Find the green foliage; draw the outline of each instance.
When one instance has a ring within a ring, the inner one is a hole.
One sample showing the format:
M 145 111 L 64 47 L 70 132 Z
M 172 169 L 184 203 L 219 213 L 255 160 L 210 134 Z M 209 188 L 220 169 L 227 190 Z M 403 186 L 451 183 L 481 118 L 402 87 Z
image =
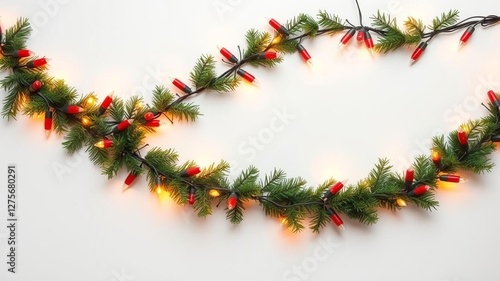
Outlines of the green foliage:
M 32 30 L 27 18 L 20 18 L 13 27 L 7 29 L 5 33 L 5 42 L 3 47 L 3 51 L 7 54 L 11 53 L 17 50 L 26 49 L 26 42 Z M 6 70 L 18 65 L 19 59 L 13 57 L 7 56 L 2 56 L 0 59 L 0 70 Z M 21 61 L 25 63 L 26 59 L 23 59 Z
M 132 96 L 125 104 L 125 118 L 123 119 L 133 119 L 141 115 L 137 114 L 141 111 L 142 106 L 140 105 L 143 104 L 143 100 L 141 97 L 137 96 Z
M 400 196 L 401 191 L 404 187 L 404 181 L 399 177 L 391 172 L 392 166 L 389 165 L 389 159 L 379 159 L 379 163 L 375 165 L 375 167 L 370 173 L 367 179 L 363 182 L 364 188 L 369 188 L 374 195 L 374 197 L 378 199 L 378 206 L 392 210 L 400 209 L 395 200 Z
M 239 199 L 244 200 L 250 199 L 251 197 L 260 193 L 260 188 L 257 184 L 257 181 L 259 173 L 258 169 L 252 166 L 243 171 L 241 173 L 235 180 L 230 188 L 234 191 L 237 192 Z
M 341 213 L 345 214 L 352 219 L 358 220 L 362 223 L 367 224 L 372 224 L 377 222 L 378 218 L 376 211 L 376 206 L 378 205 L 378 201 L 372 195 L 369 189 L 358 187 L 360 186 L 345 188 L 344 187 L 344 191 L 339 193 L 330 200 L 329 201 L 329 205 L 335 210 Z
M 430 191 L 418 197 L 408 197 L 407 200 L 409 200 L 417 206 L 426 210 L 429 211 L 435 210 L 439 206 L 439 202 L 436 201 L 435 198 L 434 194 Z
M 169 113 L 180 121 L 186 120 L 187 121 L 194 121 L 201 115 L 199 111 L 199 106 L 192 103 L 175 103 L 177 104 L 172 104 L 168 112 Z
M 379 10 L 376 15 L 372 17 L 374 26 L 379 29 L 385 31 L 385 36 L 379 37 L 378 42 L 375 46 L 375 51 L 386 53 L 390 51 L 394 50 L 404 45 L 414 44 L 421 41 L 421 35 L 408 32 L 404 32 L 397 26 L 396 19 L 382 13 L 381 14 Z
M 421 38 L 423 35 L 425 30 L 425 26 L 422 21 L 423 20 L 412 18 L 414 17 L 408 17 L 408 18 L 404 23 L 404 25 L 408 33 L 409 34 L 413 36 Z
M 118 122 L 125 120 L 125 109 L 124 104 L 122 99 L 118 97 L 115 97 L 107 110 L 109 114 L 112 119 Z
M 84 127 L 82 126 L 73 126 L 68 132 L 64 138 L 64 140 L 62 144 L 68 153 L 72 154 L 81 149 L 85 145 L 87 138 L 87 133 Z
M 302 13 L 288 21 L 284 24 L 284 27 L 291 33 L 289 34 L 294 34 L 300 31 L 301 31 L 302 28 L 304 23 L 308 20 L 307 18 L 308 16 Z
M 197 189 L 195 193 L 195 198 L 196 200 L 193 207 L 198 216 L 199 217 L 203 218 L 208 216 L 212 214 L 212 209 L 211 202 L 212 204 L 212 199 L 208 192 L 208 190 L 204 189 L 203 190 Z
M 342 23 L 342 21 L 338 16 L 329 14 L 325 11 L 319 11 L 318 15 L 317 16 L 319 20 L 318 21 L 319 26 L 323 28 L 328 30 L 328 34 L 335 34 L 336 32 L 344 30 L 344 26 Z
M 211 83 L 206 87 L 208 88 L 215 91 L 220 92 L 227 92 L 234 91 L 239 84 L 241 80 L 234 76 L 228 76 L 226 77 L 221 77 L 217 79 L 211 81 Z
M 310 37 L 314 37 L 317 35 L 319 28 L 319 26 L 315 19 L 308 15 L 303 15 L 303 20 L 300 27 L 301 27 L 301 29 L 304 34 L 308 34 Z
M 162 112 L 173 102 L 174 98 L 173 94 L 167 89 L 163 86 L 161 85 L 157 85 L 153 91 L 153 99 L 152 103 L 153 107 L 156 111 Z
M 312 207 L 312 213 L 311 220 L 309 226 L 311 230 L 315 233 L 319 233 L 321 229 L 325 227 L 330 220 L 330 218 L 326 210 L 326 209 L 319 205 L 316 205 Z
M 427 156 L 421 155 L 416 157 L 415 161 L 413 164 L 413 168 L 415 172 L 415 181 L 421 183 L 431 186 L 435 187 L 437 183 L 437 170 L 432 160 Z
M 213 55 L 202 55 L 198 60 L 190 74 L 190 79 L 196 89 L 209 86 L 213 80 L 217 77 L 215 70 L 215 61 Z
M 295 40 L 280 40 L 278 43 L 270 44 L 270 48 L 271 47 L 275 50 L 280 53 L 288 54 L 292 54 L 296 52 L 297 52 L 297 50 L 298 42 Z M 278 38 L 282 38 L 280 37 L 275 37 Z
M 271 34 L 267 32 L 260 32 L 254 29 L 250 29 L 246 34 L 246 38 L 247 48 L 244 52 L 244 56 L 243 54 L 244 59 L 245 59 L 253 55 L 259 54 L 260 53 L 266 50 L 270 44 L 272 40 Z
M 433 30 L 433 31 L 448 27 L 455 24 L 458 21 L 459 17 L 459 11 L 457 10 L 451 10 L 447 13 L 443 13 L 432 21 L 432 25 L 429 25 L 429 29 Z

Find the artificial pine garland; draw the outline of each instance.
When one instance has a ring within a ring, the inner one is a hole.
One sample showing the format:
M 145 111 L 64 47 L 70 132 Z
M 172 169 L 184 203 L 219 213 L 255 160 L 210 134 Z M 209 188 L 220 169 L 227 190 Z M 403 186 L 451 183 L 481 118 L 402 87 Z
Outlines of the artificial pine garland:
M 171 149 L 151 148 L 143 157 L 141 151 L 146 147 L 145 138 L 161 124 L 159 119 L 195 121 L 200 114 L 198 106 L 184 100 L 206 91 L 229 92 L 234 91 L 242 80 L 252 83 L 256 81 L 254 76 L 241 67 L 248 65 L 253 66 L 272 67 L 283 61 L 283 55 L 298 52 L 305 62 L 312 63 L 311 56 L 302 44 L 306 40 L 322 35 L 346 31 L 340 42 L 341 46 L 347 44 L 357 32 L 357 41 L 363 41 L 368 49 L 386 53 L 402 46 L 418 45 L 411 57 L 413 63 L 418 60 L 432 39 L 438 35 L 465 29 L 459 44 L 465 44 L 477 26 L 485 27 L 498 23 L 500 17 L 492 15 L 470 17 L 459 22 L 459 12 L 454 10 L 436 17 L 428 27 L 422 21 L 411 17 L 404 23 L 405 30 L 399 29 L 395 19 L 380 13 L 372 17 L 372 26 L 365 26 L 357 0 L 360 24 L 356 26 L 324 11 L 319 12 L 316 19 L 308 15 L 301 14 L 283 25 L 272 18 L 268 23 L 275 29 L 274 33 L 252 29 L 246 33 L 247 47 L 239 51 L 239 58 L 223 47 L 220 51 L 230 69 L 219 75 L 215 72 L 216 59 L 211 55 L 202 55 L 190 74 L 191 87 L 176 78 L 172 82 L 183 94 L 174 94 L 162 85 L 153 90 L 152 106 L 144 105 L 142 98 L 135 96 L 126 101 L 110 94 L 99 104 L 94 93 L 79 96 L 76 90 L 46 73 L 47 59 L 34 56 L 25 48 L 31 29 L 27 20 L 22 18 L 3 35 L 0 28 L 0 69 L 9 73 L 0 83 L 7 93 L 3 101 L 2 117 L 12 120 L 20 113 L 28 116 L 45 115 L 45 129 L 48 135 L 52 130 L 61 135 L 65 134 L 63 146 L 71 154 L 85 147 L 92 162 L 102 168 L 102 173 L 111 179 L 124 167 L 129 173 L 124 184 L 124 190 L 130 187 L 138 176 L 146 175 L 151 192 L 167 192 L 180 205 L 191 204 L 200 218 L 211 214 L 214 203 L 226 202 L 227 219 L 236 224 L 242 221 L 245 202 L 258 200 L 266 215 L 279 219 L 295 233 L 304 229 L 303 220 L 309 218 L 312 231 L 318 232 L 331 221 L 341 228 L 343 223 L 339 213 L 366 224 L 377 222 L 377 208 L 381 207 L 396 211 L 410 203 L 430 211 L 438 206 L 434 193 L 440 181 L 458 183 L 463 179 L 455 173 L 462 170 L 479 174 L 490 171 L 494 165 L 488 156 L 495 151 L 495 143 L 500 141 L 500 103 L 498 94 L 489 91 L 488 115 L 478 120 L 471 120 L 446 137 L 442 135 L 434 137 L 431 155 L 420 155 L 405 173 L 392 172 L 388 159 L 380 159 L 368 176 L 357 183 L 345 186 L 345 182 L 329 179 L 317 187 L 309 188 L 303 178 L 287 178 L 284 172 L 277 169 L 260 179 L 258 168 L 250 167 L 244 171 L 231 183 L 228 179 L 229 164 L 225 161 L 200 169 L 193 160 L 179 165 L 177 153 Z M 374 45 L 371 33 L 377 34 L 378 43 Z

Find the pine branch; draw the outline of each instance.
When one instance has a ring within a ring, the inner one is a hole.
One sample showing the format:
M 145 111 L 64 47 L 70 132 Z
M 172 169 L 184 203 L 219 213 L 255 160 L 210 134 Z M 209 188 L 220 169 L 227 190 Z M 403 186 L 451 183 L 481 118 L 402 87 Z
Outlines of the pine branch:
M 32 29 L 27 18 L 19 18 L 14 26 L 6 30 L 5 37 L 5 44 L 3 48 L 6 53 L 10 53 L 16 50 L 26 49 L 26 42 L 32 30 Z
M 180 121 L 194 121 L 201 115 L 199 111 L 199 106 L 192 103 L 179 103 L 175 104 L 172 104 L 168 112 L 169 113 Z
M 309 227 L 313 230 L 313 233 L 319 233 L 321 229 L 325 227 L 330 220 L 330 219 L 326 210 L 321 206 L 314 206 L 315 210 L 312 214 L 310 223 Z
M 408 33 L 409 34 L 416 37 L 422 38 L 423 35 L 425 30 L 425 26 L 422 21 L 423 20 L 412 18 L 414 17 L 408 17 L 408 18 L 404 23 L 404 25 Z
M 122 99 L 118 97 L 115 97 L 112 102 L 107 111 L 109 112 L 109 116 L 114 120 L 118 122 L 124 121 L 125 117 L 125 111 L 124 104 Z
M 457 10 L 451 10 L 447 13 L 443 13 L 439 16 L 434 19 L 433 18 L 432 25 L 427 26 L 432 30 L 434 31 L 454 25 L 458 20 L 459 18 L 459 11 Z
M 211 207 L 212 199 L 206 190 L 201 190 L 197 189 L 195 193 L 195 196 L 196 200 L 193 207 L 195 212 L 197 213 L 198 217 L 203 218 L 208 216 L 212 214 L 212 205 Z
M 303 25 L 308 19 L 307 20 L 307 15 L 301 13 L 297 16 L 287 21 L 284 25 L 286 29 L 291 33 L 289 34 L 294 34 L 298 32 L 302 29 Z
M 311 37 L 316 37 L 317 34 L 319 29 L 319 26 L 315 19 L 308 15 L 303 15 L 303 18 L 300 28 L 304 34 L 306 34 Z
M 267 32 L 260 32 L 254 29 L 250 29 L 247 33 L 246 36 L 247 48 L 244 52 L 244 56 L 243 54 L 244 59 L 245 59 L 253 55 L 260 53 L 265 50 L 267 46 L 269 46 L 272 40 L 271 34 Z M 259 61 L 254 61 L 257 62 Z
M 345 214 L 352 219 L 358 220 L 362 223 L 367 224 L 373 224 L 377 222 L 378 218 L 376 211 L 376 207 L 378 204 L 377 200 L 373 197 L 370 191 L 364 188 L 356 187 L 350 187 L 339 193 L 335 196 L 329 201 L 330 207 L 339 212 Z
M 202 55 L 198 60 L 191 73 L 190 74 L 190 81 L 192 82 L 196 89 L 209 86 L 216 77 L 215 66 L 215 61 L 213 55 Z
M 386 32 L 385 36 L 379 37 L 378 42 L 375 46 L 375 51 L 386 53 L 390 51 L 394 50 L 405 44 L 408 37 L 411 41 L 411 35 L 405 33 L 399 29 L 396 23 L 396 19 L 382 13 L 382 15 L 378 10 L 377 15 L 372 17 L 374 26 L 377 28 Z
M 62 144 L 68 153 L 72 154 L 79 150 L 85 145 L 87 138 L 87 134 L 85 129 L 81 126 L 75 126 L 70 129 L 66 135 Z
M 340 31 L 344 30 L 344 25 L 342 24 L 342 20 L 338 16 L 329 14 L 325 11 L 319 11 L 318 15 L 317 16 L 319 20 L 318 21 L 319 26 L 323 28 L 328 30 L 328 34 L 332 35 Z
M 174 98 L 173 94 L 167 89 L 163 86 L 161 85 L 157 85 L 153 91 L 153 99 L 152 103 L 153 107 L 156 111 L 162 112 L 173 102 Z

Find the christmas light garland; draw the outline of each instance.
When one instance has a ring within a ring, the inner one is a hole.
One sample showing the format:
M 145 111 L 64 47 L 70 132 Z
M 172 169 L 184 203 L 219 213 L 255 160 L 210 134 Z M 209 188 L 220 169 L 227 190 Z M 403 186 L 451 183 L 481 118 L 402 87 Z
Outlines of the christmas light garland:
M 247 46 L 237 57 L 225 48 L 219 48 L 224 62 L 230 66 L 228 70 L 218 76 L 215 71 L 215 58 L 210 55 L 202 55 L 190 73 L 191 87 L 178 79 L 172 77 L 172 84 L 183 93 L 175 95 L 162 85 L 154 88 L 152 106 L 144 105 L 142 98 L 135 96 L 125 102 L 118 97 L 109 94 L 100 104 L 94 93 L 79 97 L 75 89 L 46 74 L 48 59 L 35 57 L 25 46 L 31 30 L 27 19 L 19 19 L 16 25 L 3 34 L 0 27 L 0 69 L 9 73 L 0 83 L 8 93 L 3 102 L 2 116 L 13 120 L 20 111 L 31 117 L 41 114 L 45 115 L 44 128 L 48 136 L 52 130 L 60 134 L 66 133 L 63 145 L 70 154 L 86 146 L 92 163 L 100 166 L 109 179 L 115 177 L 119 170 L 125 167 L 129 173 L 124 182 L 123 190 L 130 188 L 138 176 L 146 174 L 151 192 L 168 193 L 179 205 L 191 204 L 200 218 L 211 214 L 213 201 L 226 203 L 227 219 L 234 223 L 242 222 L 245 201 L 258 201 L 268 216 L 278 218 L 294 232 L 304 230 L 303 219 L 310 218 L 310 228 L 317 233 L 330 221 L 343 229 L 342 214 L 366 224 L 377 222 L 377 207 L 399 210 L 410 202 L 429 211 L 438 206 L 433 194 L 440 181 L 458 183 L 464 181 L 456 172 L 463 170 L 480 174 L 491 170 L 494 163 L 487 157 L 495 151 L 495 143 L 500 142 L 500 96 L 492 91 L 487 92 L 489 103 L 486 107 L 489 114 L 482 119 L 469 121 L 447 137 L 439 136 L 433 137 L 432 154 L 418 156 L 412 166 L 402 174 L 392 172 L 388 159 L 380 159 L 366 179 L 347 186 L 345 182 L 329 179 L 316 188 L 307 188 L 307 182 L 300 178 L 287 178 L 283 171 L 276 170 L 259 180 L 259 171 L 251 166 L 231 182 L 226 178 L 230 167 L 226 161 L 201 169 L 192 160 L 179 166 L 177 153 L 171 149 L 152 148 L 143 157 L 141 152 L 147 145 L 144 141 L 147 134 L 152 133 L 161 125 L 160 119 L 163 115 L 172 123 L 174 119 L 195 121 L 200 114 L 198 106 L 184 101 L 188 98 L 206 91 L 229 92 L 235 90 L 241 80 L 252 83 L 257 81 L 253 75 L 241 67 L 248 66 L 272 67 L 283 61 L 283 55 L 297 52 L 305 62 L 312 63 L 312 57 L 303 45 L 304 40 L 321 35 L 346 31 L 338 44 L 343 47 L 356 35 L 357 41 L 364 41 L 366 48 L 383 54 L 405 45 L 418 45 L 411 56 L 412 63 L 419 59 L 431 40 L 441 34 L 465 30 L 459 41 L 460 45 L 466 43 L 478 26 L 486 27 L 500 22 L 500 17 L 494 15 L 470 17 L 458 22 L 458 10 L 444 13 L 433 20 L 428 33 L 422 21 L 411 17 L 405 22 L 405 32 L 398 27 L 395 19 L 380 13 L 372 17 L 373 27 L 364 25 L 361 10 L 357 1 L 360 25 L 356 25 L 320 10 L 317 20 L 303 13 L 282 25 L 275 19 L 269 19 L 270 26 L 275 30 L 274 34 L 250 29 L 246 35 Z M 378 42 L 374 45 L 371 33 L 377 34 Z

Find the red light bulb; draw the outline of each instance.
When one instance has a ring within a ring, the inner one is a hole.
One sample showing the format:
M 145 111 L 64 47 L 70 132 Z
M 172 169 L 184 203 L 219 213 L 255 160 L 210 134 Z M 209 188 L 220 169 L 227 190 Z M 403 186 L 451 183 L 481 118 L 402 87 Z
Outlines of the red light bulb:
M 44 123 L 44 125 L 45 133 L 47 137 L 50 135 L 52 127 L 52 122 L 53 114 L 51 110 L 50 109 L 45 112 Z
M 39 90 L 42 86 L 42 83 L 38 80 L 35 81 L 30 85 L 29 90 L 31 92 L 35 92 Z
M 414 171 L 412 167 L 408 168 L 405 174 L 405 189 L 407 189 L 407 190 L 412 187 L 411 186 L 414 180 Z
M 108 108 L 112 102 L 113 100 L 112 96 L 108 95 L 103 101 L 100 106 L 97 115 L 98 113 L 98 117 L 99 116 L 105 113 L 105 112 Z
M 144 114 L 144 119 L 147 121 L 153 120 L 155 115 L 151 112 L 148 112 Z
M 364 42 L 365 42 L 365 46 L 371 51 L 373 49 L 374 45 L 372 37 L 370 33 L 368 32 L 370 31 L 365 31 Z
M 74 105 L 69 106 L 59 109 L 63 112 L 69 114 L 77 114 L 82 112 L 85 110 L 82 107 Z
M 356 37 L 357 41 L 360 42 L 364 40 L 365 38 L 365 29 L 364 27 L 360 29 L 359 30 Z
M 195 203 L 195 188 L 193 187 L 189 187 L 189 193 L 188 202 L 191 206 L 192 205 Z
M 428 43 L 425 41 L 420 43 L 412 54 L 411 57 L 411 62 L 412 64 L 418 60 L 421 56 L 427 47 Z
M 324 199 L 325 201 L 331 198 L 342 189 L 347 182 L 347 180 L 343 180 L 345 181 L 335 183 L 330 189 L 326 191 L 323 197 L 323 201 Z
M 442 166 L 441 157 L 440 153 L 434 150 L 433 150 L 431 154 L 431 158 L 437 169 L 441 169 Z
M 468 139 L 467 133 L 461 129 L 459 129 L 457 134 L 458 140 L 463 151 L 468 151 L 469 148 Z
M 191 177 L 200 173 L 201 171 L 202 170 L 198 167 L 193 167 L 189 168 L 180 172 L 180 176 L 183 177 Z
M 330 208 L 327 208 L 327 212 L 331 219 L 333 223 L 339 227 L 344 230 L 343 222 L 339 215 Z
M 237 203 L 237 197 L 236 193 L 233 192 L 230 196 L 227 203 L 227 208 L 230 210 L 234 209 L 236 207 Z
M 264 52 L 257 55 L 257 59 L 262 60 L 269 60 L 276 59 L 278 57 L 276 52 L 272 52 L 268 51 L 270 52 Z
M 145 125 L 145 126 L 152 127 L 160 127 L 162 123 L 161 124 L 160 120 L 154 119 L 156 120 L 151 120 L 146 122 Z
M 189 87 L 181 81 L 179 79 L 175 78 L 171 78 L 173 85 L 177 87 L 177 88 L 181 90 L 185 93 L 187 94 L 191 94 L 192 92 L 191 88 Z
M 245 80 L 250 83 L 257 83 L 257 81 L 255 77 L 253 75 L 242 69 L 238 69 L 237 72 L 237 74 Z
M 108 139 L 103 139 L 105 140 L 102 140 L 94 144 L 95 147 L 100 148 L 102 149 L 111 147 L 113 145 L 113 141 Z
M 461 46 L 467 42 L 475 30 L 475 27 L 473 26 L 469 26 L 462 35 L 460 39 L 459 46 Z
M 465 180 L 459 176 L 453 175 L 441 175 L 440 177 L 439 175 L 439 180 L 445 182 L 457 183 L 461 183 L 465 182 Z
M 123 191 L 127 190 L 132 184 L 135 180 L 137 176 L 132 172 L 130 172 L 126 178 L 123 185 L 122 190 Z
M 408 195 L 411 197 L 417 197 L 422 195 L 426 193 L 430 190 L 430 186 L 426 185 L 423 185 L 416 188 L 410 192 L 409 193 Z
M 284 35 L 287 36 L 290 34 L 288 30 L 282 25 L 274 19 L 270 19 L 269 22 L 269 23 L 275 30 Z
M 18 50 L 13 52 L 11 55 L 12 56 L 18 58 L 23 58 L 31 56 L 33 54 L 30 50 L 22 49 L 23 50 Z
M 238 63 L 238 59 L 229 51 L 225 48 L 219 48 L 220 53 L 229 61 L 234 64 Z
M 497 95 L 494 91 L 491 90 L 487 92 L 489 99 L 492 104 L 500 110 L 500 101 Z
M 299 43 L 297 46 L 297 49 L 300 55 L 305 62 L 309 64 L 312 64 L 312 59 L 310 55 L 303 45 Z
M 39 59 L 33 60 L 26 63 L 26 67 L 29 68 L 35 68 L 40 67 L 47 64 L 48 60 L 45 58 L 41 58 Z
M 121 122 L 113 129 L 112 133 L 116 133 L 121 132 L 125 130 L 131 125 L 134 120 L 135 119 L 129 119 Z
M 346 45 L 352 38 L 356 32 L 356 30 L 355 28 L 351 28 L 341 39 L 339 45 L 339 47 Z

